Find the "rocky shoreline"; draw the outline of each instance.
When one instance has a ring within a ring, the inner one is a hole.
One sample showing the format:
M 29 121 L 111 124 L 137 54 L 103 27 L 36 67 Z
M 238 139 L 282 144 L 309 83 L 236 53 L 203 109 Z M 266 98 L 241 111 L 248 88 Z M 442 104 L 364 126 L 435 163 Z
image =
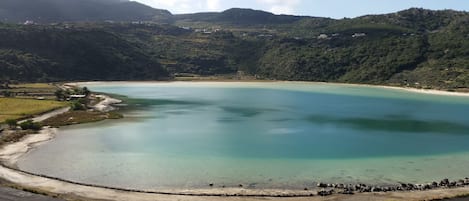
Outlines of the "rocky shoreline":
M 11 178 L 19 179 L 16 184 L 25 186 L 43 189 L 48 189 L 54 193 L 70 193 L 95 199 L 114 200 L 113 197 L 123 194 L 129 196 L 134 200 L 149 200 L 149 198 L 157 198 L 163 196 L 170 196 L 168 200 L 198 200 L 198 198 L 223 197 L 226 199 L 237 199 L 242 198 L 245 200 L 263 198 L 267 199 L 286 198 L 291 198 L 294 200 L 321 200 L 328 199 L 347 200 L 365 197 L 371 198 L 375 196 L 393 197 L 400 196 L 406 198 L 410 195 L 409 199 L 394 199 L 397 200 L 424 200 L 439 199 L 464 195 L 469 192 L 469 178 L 463 181 L 449 181 L 447 178 L 439 182 L 433 182 L 434 188 L 429 184 L 414 184 L 402 184 L 398 186 L 368 186 L 364 184 L 351 185 L 318 183 L 317 186 L 321 190 L 311 189 L 304 189 L 304 191 L 290 190 L 264 190 L 237 188 L 220 188 L 192 190 L 170 191 L 157 191 L 119 188 L 75 182 L 49 176 L 31 173 L 3 165 L 0 166 L 0 176 L 11 181 Z
M 444 179 L 438 182 L 436 181 L 430 182 L 432 183 L 421 184 L 401 183 L 400 185 L 378 186 L 369 185 L 363 184 L 344 184 L 340 183 L 336 184 L 324 183 L 318 183 L 317 187 L 322 189 L 318 191 L 318 195 L 323 196 L 328 196 L 336 193 L 339 194 L 347 194 L 351 195 L 356 193 L 377 192 L 385 192 L 408 191 L 422 191 L 436 189 L 442 189 L 462 187 L 469 186 L 469 178 L 468 177 L 455 181 L 451 181 L 448 179 Z

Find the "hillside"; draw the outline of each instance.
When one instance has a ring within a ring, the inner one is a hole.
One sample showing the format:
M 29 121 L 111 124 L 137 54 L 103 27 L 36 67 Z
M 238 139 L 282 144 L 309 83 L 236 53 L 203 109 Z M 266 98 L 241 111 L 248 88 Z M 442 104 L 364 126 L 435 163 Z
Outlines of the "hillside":
M 50 25 L 20 25 L 2 24 L 0 32 L 0 67 L 3 72 L 0 79 L 27 80 L 64 80 L 71 79 L 88 80 L 167 79 L 179 74 L 214 75 L 234 75 L 241 71 L 245 74 L 264 79 L 318 81 L 381 84 L 459 90 L 469 89 L 469 13 L 448 10 L 436 11 L 414 8 L 390 14 L 362 16 L 357 18 L 337 20 L 325 18 L 274 15 L 267 12 L 245 9 L 232 9 L 218 13 L 205 13 L 181 15 L 171 15 L 170 23 L 105 23 L 101 22 L 83 23 L 65 23 Z
M 155 9 L 145 5 L 133 1 L 123 0 L 2 0 L 0 3 L 0 20 L 4 22 L 17 23 L 22 23 L 29 20 L 39 23 L 70 22 L 71 21 L 102 21 L 106 20 L 119 21 L 148 21 L 156 19 L 164 21 L 172 15 L 166 10 Z
M 157 61 L 152 58 L 137 45 L 119 36 L 101 29 L 89 28 L 79 28 L 69 29 L 57 27 L 43 26 L 34 27 L 1 25 L 0 30 L 0 78 L 5 80 L 36 81 L 79 80 L 129 80 L 166 79 L 168 74 Z
M 309 18 L 311 17 L 306 17 L 286 15 L 275 15 L 271 13 L 263 11 L 258 10 L 237 8 L 233 8 L 220 12 L 202 13 L 188 14 L 174 15 L 173 20 L 177 23 L 184 24 L 211 23 L 219 25 L 238 26 L 258 26 L 269 25 L 288 24 L 296 22 L 302 19 Z

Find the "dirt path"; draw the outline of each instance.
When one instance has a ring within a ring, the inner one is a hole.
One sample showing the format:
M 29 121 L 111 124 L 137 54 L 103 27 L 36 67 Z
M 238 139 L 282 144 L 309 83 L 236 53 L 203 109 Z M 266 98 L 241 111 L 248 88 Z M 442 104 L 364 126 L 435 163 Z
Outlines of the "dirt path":
M 33 122 L 40 122 L 57 115 L 65 113 L 70 110 L 70 107 L 66 107 L 64 108 L 60 108 L 43 114 L 33 118 L 20 121 L 17 123 L 21 123 L 24 122 L 28 120 L 33 120 Z
M 67 108 L 61 108 L 44 114 L 37 117 L 31 119 L 35 122 L 40 122 L 57 115 L 65 113 L 70 110 L 70 107 L 65 107 Z

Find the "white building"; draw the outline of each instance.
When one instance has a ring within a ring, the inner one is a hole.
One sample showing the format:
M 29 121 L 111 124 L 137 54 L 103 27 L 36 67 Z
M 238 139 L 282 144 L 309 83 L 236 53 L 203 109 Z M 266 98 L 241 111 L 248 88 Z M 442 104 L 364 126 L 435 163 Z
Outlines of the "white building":
M 361 37 L 365 37 L 366 35 L 366 33 L 356 33 L 351 36 L 354 38 Z
M 321 34 L 316 38 L 319 39 L 327 39 L 330 37 L 326 34 Z
M 28 20 L 23 23 L 25 25 L 34 25 L 35 23 L 35 22 L 31 20 Z

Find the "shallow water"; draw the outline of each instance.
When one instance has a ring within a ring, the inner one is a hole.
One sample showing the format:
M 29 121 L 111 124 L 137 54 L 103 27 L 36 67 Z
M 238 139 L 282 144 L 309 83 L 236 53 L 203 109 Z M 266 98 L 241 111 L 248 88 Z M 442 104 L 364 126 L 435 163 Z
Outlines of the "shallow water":
M 204 188 L 211 182 L 217 186 L 236 186 L 240 184 L 255 188 L 303 188 L 319 181 L 352 183 L 389 184 L 400 182 L 420 183 L 447 178 L 457 179 L 469 176 L 469 128 L 469 97 L 457 97 L 420 94 L 400 90 L 361 86 L 299 83 L 114 83 L 86 84 L 91 90 L 128 96 L 129 109 L 125 110 L 125 119 L 63 128 L 57 138 L 31 152 L 21 159 L 18 164 L 21 169 L 82 182 L 130 188 L 153 189 L 169 189 Z

